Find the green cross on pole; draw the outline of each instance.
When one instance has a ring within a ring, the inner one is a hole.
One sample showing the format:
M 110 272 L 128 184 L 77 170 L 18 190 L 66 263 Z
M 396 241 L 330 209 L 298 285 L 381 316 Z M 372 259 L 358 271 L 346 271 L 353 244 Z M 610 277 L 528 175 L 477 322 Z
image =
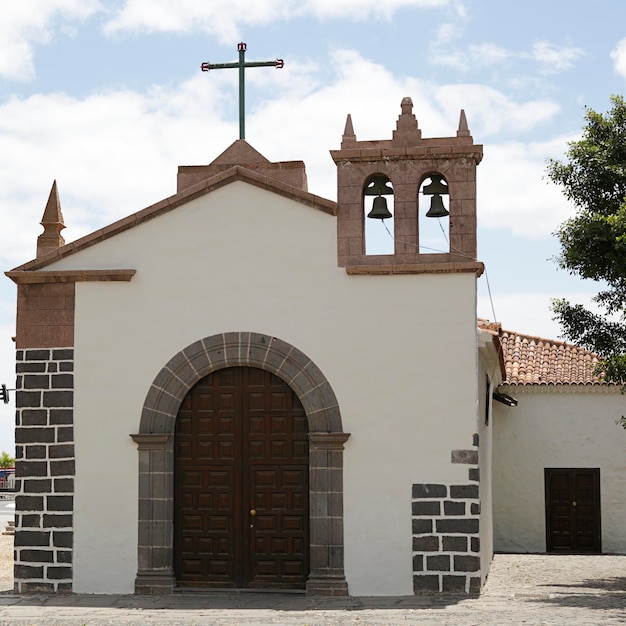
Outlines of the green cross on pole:
M 280 69 L 284 67 L 284 63 L 283 59 L 277 59 L 273 61 L 261 62 L 245 62 L 245 53 L 247 46 L 242 42 L 238 44 L 239 60 L 237 63 L 224 63 L 212 64 L 207 62 L 201 63 L 201 70 L 204 72 L 215 69 L 239 68 L 239 117 L 240 139 L 245 139 L 245 86 L 244 71 L 246 67 L 261 67 L 272 66 Z

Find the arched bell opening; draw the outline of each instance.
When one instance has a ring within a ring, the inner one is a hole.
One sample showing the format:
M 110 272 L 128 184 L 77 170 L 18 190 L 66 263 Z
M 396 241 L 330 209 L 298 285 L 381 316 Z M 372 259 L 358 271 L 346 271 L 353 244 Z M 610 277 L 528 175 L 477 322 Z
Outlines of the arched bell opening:
M 394 254 L 394 242 L 393 238 L 394 228 L 394 190 L 390 180 L 385 174 L 374 174 L 368 178 L 363 190 L 364 239 L 365 255 L 383 255 Z
M 419 253 L 424 254 L 450 253 L 450 247 L 449 190 L 447 181 L 443 175 L 434 172 L 424 177 L 420 184 L 418 192 L 419 246 Z

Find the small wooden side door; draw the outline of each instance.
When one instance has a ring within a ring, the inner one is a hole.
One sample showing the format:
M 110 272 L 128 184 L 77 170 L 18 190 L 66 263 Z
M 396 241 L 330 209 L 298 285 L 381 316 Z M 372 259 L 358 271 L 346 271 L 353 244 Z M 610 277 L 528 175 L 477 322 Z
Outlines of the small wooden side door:
M 546 551 L 554 553 L 601 553 L 600 475 L 600 468 L 545 468 L 546 536 Z

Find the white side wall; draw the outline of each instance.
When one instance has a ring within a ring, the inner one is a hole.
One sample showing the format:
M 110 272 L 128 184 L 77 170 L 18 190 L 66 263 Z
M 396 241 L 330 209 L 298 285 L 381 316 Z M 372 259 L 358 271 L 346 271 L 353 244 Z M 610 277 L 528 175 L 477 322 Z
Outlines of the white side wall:
M 626 509 L 626 433 L 614 421 L 626 412 L 626 397 L 617 389 L 611 390 L 594 388 L 564 387 L 561 392 L 552 388 L 511 387 L 506 392 L 519 400 L 518 406 L 509 408 L 494 402 L 494 539 L 496 551 L 513 552 L 546 552 L 544 468 L 600 468 L 602 551 L 609 553 L 626 553 L 626 527 L 624 520 Z
M 411 484 L 416 483 L 467 483 L 467 467 L 450 464 L 451 449 L 469 448 L 476 423 L 476 361 L 475 278 L 473 274 L 373 276 L 349 276 L 336 263 L 335 217 L 238 181 L 57 263 L 49 269 L 134 268 L 138 272 L 130 283 L 78 283 L 76 292 L 75 395 L 76 480 L 74 558 L 74 591 L 81 592 L 132 593 L 137 567 L 137 450 L 129 435 L 138 431 L 142 405 L 154 377 L 172 356 L 199 338 L 230 331 L 252 331 L 276 336 L 306 353 L 326 375 L 338 398 L 345 432 L 352 433 L 346 445 L 344 484 L 346 574 L 351 595 L 412 594 L 411 529 Z
M 480 517 L 481 576 L 484 584 L 489 571 L 493 555 L 493 493 L 492 489 L 493 475 L 493 407 L 492 394 L 493 388 L 500 382 L 501 377 L 497 351 L 493 343 L 493 335 L 481 330 L 478 335 L 478 405 L 477 426 L 476 431 L 479 437 L 480 501 L 481 508 Z

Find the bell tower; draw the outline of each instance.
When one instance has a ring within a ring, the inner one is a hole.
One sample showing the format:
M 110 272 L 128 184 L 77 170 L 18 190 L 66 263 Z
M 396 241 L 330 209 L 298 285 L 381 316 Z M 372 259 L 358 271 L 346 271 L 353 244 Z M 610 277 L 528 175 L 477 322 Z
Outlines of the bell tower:
M 337 229 L 338 265 L 351 274 L 369 274 L 473 272 L 480 276 L 484 268 L 476 258 L 476 167 L 482 159 L 483 147 L 474 143 L 469 131 L 464 111 L 462 111 L 456 137 L 423 138 L 416 119 L 411 98 L 404 97 L 401 104 L 401 111 L 391 140 L 357 141 L 350 114 L 348 115 L 340 149 L 331 151 L 331 155 L 337 166 Z M 367 254 L 365 244 L 365 219 L 386 220 L 392 216 L 387 200 L 393 201 L 393 254 Z M 420 223 L 422 219 L 448 219 L 447 250 L 433 252 L 420 242 Z M 368 196 L 375 196 L 371 211 L 367 212 Z M 445 208 L 444 197 L 450 207 Z

